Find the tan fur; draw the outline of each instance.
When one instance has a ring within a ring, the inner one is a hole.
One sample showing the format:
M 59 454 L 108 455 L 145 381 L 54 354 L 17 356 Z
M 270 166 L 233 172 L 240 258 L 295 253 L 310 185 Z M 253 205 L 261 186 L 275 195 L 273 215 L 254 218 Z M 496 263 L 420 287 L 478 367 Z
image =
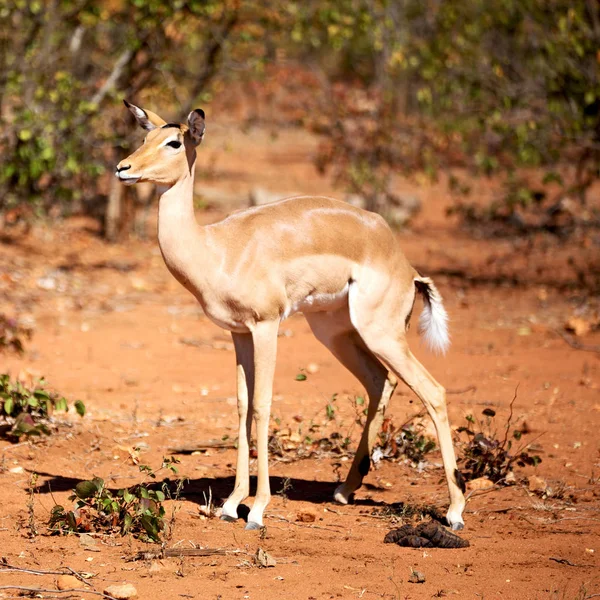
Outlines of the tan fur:
M 118 165 L 117 176 L 137 181 L 152 181 L 167 187 L 159 202 L 158 241 L 168 269 L 199 301 L 207 315 L 218 325 L 232 332 L 238 364 L 239 449 L 235 489 L 223 508 L 225 518 L 236 518 L 238 504 L 249 494 L 248 447 L 251 414 L 256 419 L 258 454 L 258 487 L 255 502 L 248 518 L 248 528 L 262 526 L 264 510 L 270 498 L 268 478 L 268 427 L 279 322 L 297 310 L 304 312 L 316 336 L 365 386 L 370 398 L 368 422 L 346 483 L 336 490 L 336 500 L 345 503 L 362 482 L 387 403 L 397 383 L 385 364 L 409 385 L 424 402 L 438 430 L 451 501 L 448 518 L 453 526 L 461 527 L 464 499 L 455 479 L 456 462 L 446 414 L 444 390 L 412 356 L 405 341 L 406 323 L 414 302 L 416 273 L 401 251 L 390 228 L 380 216 L 327 197 L 301 196 L 235 212 L 216 224 L 200 227 L 194 217 L 193 192 L 196 145 L 203 139 L 204 119 L 191 112 L 187 126 L 164 128 L 165 122 L 155 114 L 127 105 L 143 127 L 150 130 L 143 146 Z M 183 146 L 177 151 L 164 145 L 167 140 L 182 140 Z

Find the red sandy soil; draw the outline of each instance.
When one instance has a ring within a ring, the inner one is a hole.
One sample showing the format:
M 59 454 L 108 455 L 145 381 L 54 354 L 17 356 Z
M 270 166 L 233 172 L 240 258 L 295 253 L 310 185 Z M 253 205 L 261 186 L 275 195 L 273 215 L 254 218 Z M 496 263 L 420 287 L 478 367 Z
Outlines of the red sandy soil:
M 235 449 L 181 456 L 180 474 L 188 478 L 181 501 L 166 501 L 167 511 L 178 510 L 168 546 L 237 549 L 238 554 L 127 562 L 126 556 L 159 547 L 126 537 L 98 537 L 94 551 L 82 546 L 78 536 L 48 536 L 46 522 L 54 502 L 65 503 L 76 482 L 98 475 L 113 489 L 134 484 L 142 478 L 129 450 L 140 446 L 140 462 L 156 466 L 171 448 L 236 435 L 234 356 L 226 335 L 207 320 L 192 297 L 171 278 L 162 262 L 153 231 L 148 240 L 110 246 L 97 237 L 84 219 L 72 219 L 55 226 L 36 226 L 26 237 L 7 237 L 0 247 L 0 312 L 28 316 L 36 327 L 23 357 L 3 354 L 1 371 L 26 377 L 44 374 L 51 388 L 87 404 L 85 419 L 69 415 L 52 436 L 33 444 L 0 441 L 0 556 L 21 569 L 56 570 L 63 567 L 96 574 L 90 581 L 96 590 L 122 581 L 134 584 L 141 598 L 255 599 L 432 598 L 582 599 L 600 595 L 600 353 L 573 349 L 560 334 L 569 316 L 588 318 L 598 302 L 577 284 L 577 272 L 597 268 L 598 240 L 569 245 L 540 235 L 531 242 L 468 237 L 442 215 L 449 201 L 440 187 L 421 187 L 424 209 L 410 230 L 397 235 L 408 257 L 422 272 L 434 276 L 451 316 L 452 348 L 446 358 L 426 354 L 413 330 L 411 347 L 439 381 L 454 393 L 447 396 L 452 426 L 465 425 L 464 416 L 494 408 L 501 438 L 517 384 L 513 423 L 531 430 L 523 439 L 534 443 L 543 461 L 537 468 L 516 469 L 518 484 L 470 497 L 461 533 L 472 545 L 462 550 L 410 549 L 382 543 L 385 533 L 399 523 L 376 513 L 394 502 L 435 504 L 444 512 L 447 499 L 439 452 L 432 452 L 422 473 L 406 464 L 384 461 L 369 474 L 353 505 L 342 507 L 331 503 L 332 491 L 350 462 L 327 456 L 289 462 L 271 460 L 273 499 L 267 511 L 265 532 L 245 531 L 243 521 L 233 524 L 200 516 L 199 510 L 210 490 L 217 506 L 233 487 Z M 350 434 L 354 448 L 360 433 L 355 421 L 354 398 L 364 391 L 312 336 L 301 315 L 283 323 L 273 401 L 273 426 L 304 433 L 312 419 L 326 433 Z M 216 126 L 199 160 L 205 164 L 213 155 L 213 186 L 239 193 L 258 183 L 283 191 L 332 192 L 310 165 L 315 139 L 290 129 L 274 139 L 260 129 L 245 135 Z M 55 576 L 12 572 L 0 566 L 0 586 L 33 586 L 53 590 Z M 417 399 L 400 387 L 387 412 L 398 425 L 420 411 Z M 543 498 L 528 491 L 527 477 L 534 474 L 566 492 L 563 498 Z M 28 487 L 32 472 L 39 474 L 33 500 L 33 519 L 39 535 L 31 537 Z M 274 568 L 258 568 L 252 559 L 259 546 L 278 560 Z M 592 332 L 576 341 L 598 348 L 600 335 Z M 425 574 L 425 584 L 409 583 L 412 568 Z M 198 213 L 205 223 L 223 216 L 220 210 Z M 336 393 L 334 419 L 328 419 L 325 406 Z M 315 522 L 297 521 L 299 513 L 314 513 Z M 295 381 L 296 374 L 312 365 L 306 381 Z M 0 590 L 0 598 L 18 597 L 18 590 Z M 291 488 L 279 495 L 288 477 Z M 186 337 L 200 345 L 181 343 Z

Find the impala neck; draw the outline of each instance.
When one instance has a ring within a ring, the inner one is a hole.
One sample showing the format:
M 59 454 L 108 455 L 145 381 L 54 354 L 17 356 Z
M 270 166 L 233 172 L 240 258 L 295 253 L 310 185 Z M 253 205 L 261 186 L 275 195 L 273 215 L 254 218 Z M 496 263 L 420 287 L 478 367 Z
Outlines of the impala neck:
M 193 198 L 193 193 L 195 166 L 195 151 L 189 160 L 190 168 L 182 178 L 164 192 L 160 198 L 158 216 L 158 239 L 160 248 L 168 267 L 180 270 L 193 255 L 196 263 L 203 253 L 194 252 L 194 248 L 202 243 L 203 235 L 202 229 L 197 223 L 194 211 Z

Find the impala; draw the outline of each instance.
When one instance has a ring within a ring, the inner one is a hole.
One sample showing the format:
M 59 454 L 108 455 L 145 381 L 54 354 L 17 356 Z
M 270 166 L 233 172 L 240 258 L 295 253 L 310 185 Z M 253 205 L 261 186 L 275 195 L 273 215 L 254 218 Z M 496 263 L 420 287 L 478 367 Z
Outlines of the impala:
M 445 391 L 410 352 L 405 338 L 417 291 L 423 296 L 424 306 L 420 319 L 420 330 L 430 348 L 443 353 L 449 345 L 446 314 L 441 297 L 431 279 L 422 276 L 408 263 L 388 225 L 380 216 L 324 196 L 301 196 L 234 212 L 218 223 L 200 227 L 194 215 L 193 191 L 196 151 L 205 133 L 205 114 L 200 108 L 191 112 L 185 124 L 167 123 L 153 112 L 125 103 L 141 127 L 148 131 L 143 144 L 117 166 L 116 175 L 125 185 L 148 180 L 162 187 L 158 216 L 158 241 L 166 266 L 176 279 L 198 299 L 206 315 L 217 325 L 231 332 L 236 353 L 239 435 L 235 485 L 222 510 L 222 519 L 237 520 L 239 504 L 249 496 L 249 443 L 253 417 L 256 424 L 258 474 L 256 497 L 248 516 L 246 530 L 263 527 L 263 515 L 271 497 L 268 475 L 268 433 L 279 324 L 295 312 L 303 312 L 315 336 L 365 386 L 369 399 L 367 422 L 346 481 L 334 491 L 335 501 L 346 504 L 370 468 L 370 455 L 387 406 L 397 384 L 396 376 L 403 380 L 423 402 L 436 427 L 450 498 L 447 521 L 454 530 L 463 528 L 464 486 L 457 468 L 445 402 Z

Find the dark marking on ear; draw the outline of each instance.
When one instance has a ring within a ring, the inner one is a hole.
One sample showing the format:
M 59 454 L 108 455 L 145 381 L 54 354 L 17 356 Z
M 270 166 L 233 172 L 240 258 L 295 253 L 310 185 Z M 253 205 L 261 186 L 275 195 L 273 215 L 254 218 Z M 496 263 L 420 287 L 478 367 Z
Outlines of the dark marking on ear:
M 194 143 L 197 145 L 201 144 L 205 131 L 205 112 L 201 109 L 195 109 L 189 113 L 187 122 L 189 135 Z
M 164 125 L 160 128 L 166 129 L 167 128 L 174 128 L 181 129 L 181 128 L 180 124 L 174 123 L 168 123 Z
M 370 467 L 370 457 L 366 454 L 361 460 L 359 464 L 359 472 L 363 477 L 367 475 L 369 473 Z
M 463 493 L 465 493 L 466 489 L 466 484 L 464 478 L 461 473 L 458 469 L 455 469 L 454 472 L 455 481 Z

